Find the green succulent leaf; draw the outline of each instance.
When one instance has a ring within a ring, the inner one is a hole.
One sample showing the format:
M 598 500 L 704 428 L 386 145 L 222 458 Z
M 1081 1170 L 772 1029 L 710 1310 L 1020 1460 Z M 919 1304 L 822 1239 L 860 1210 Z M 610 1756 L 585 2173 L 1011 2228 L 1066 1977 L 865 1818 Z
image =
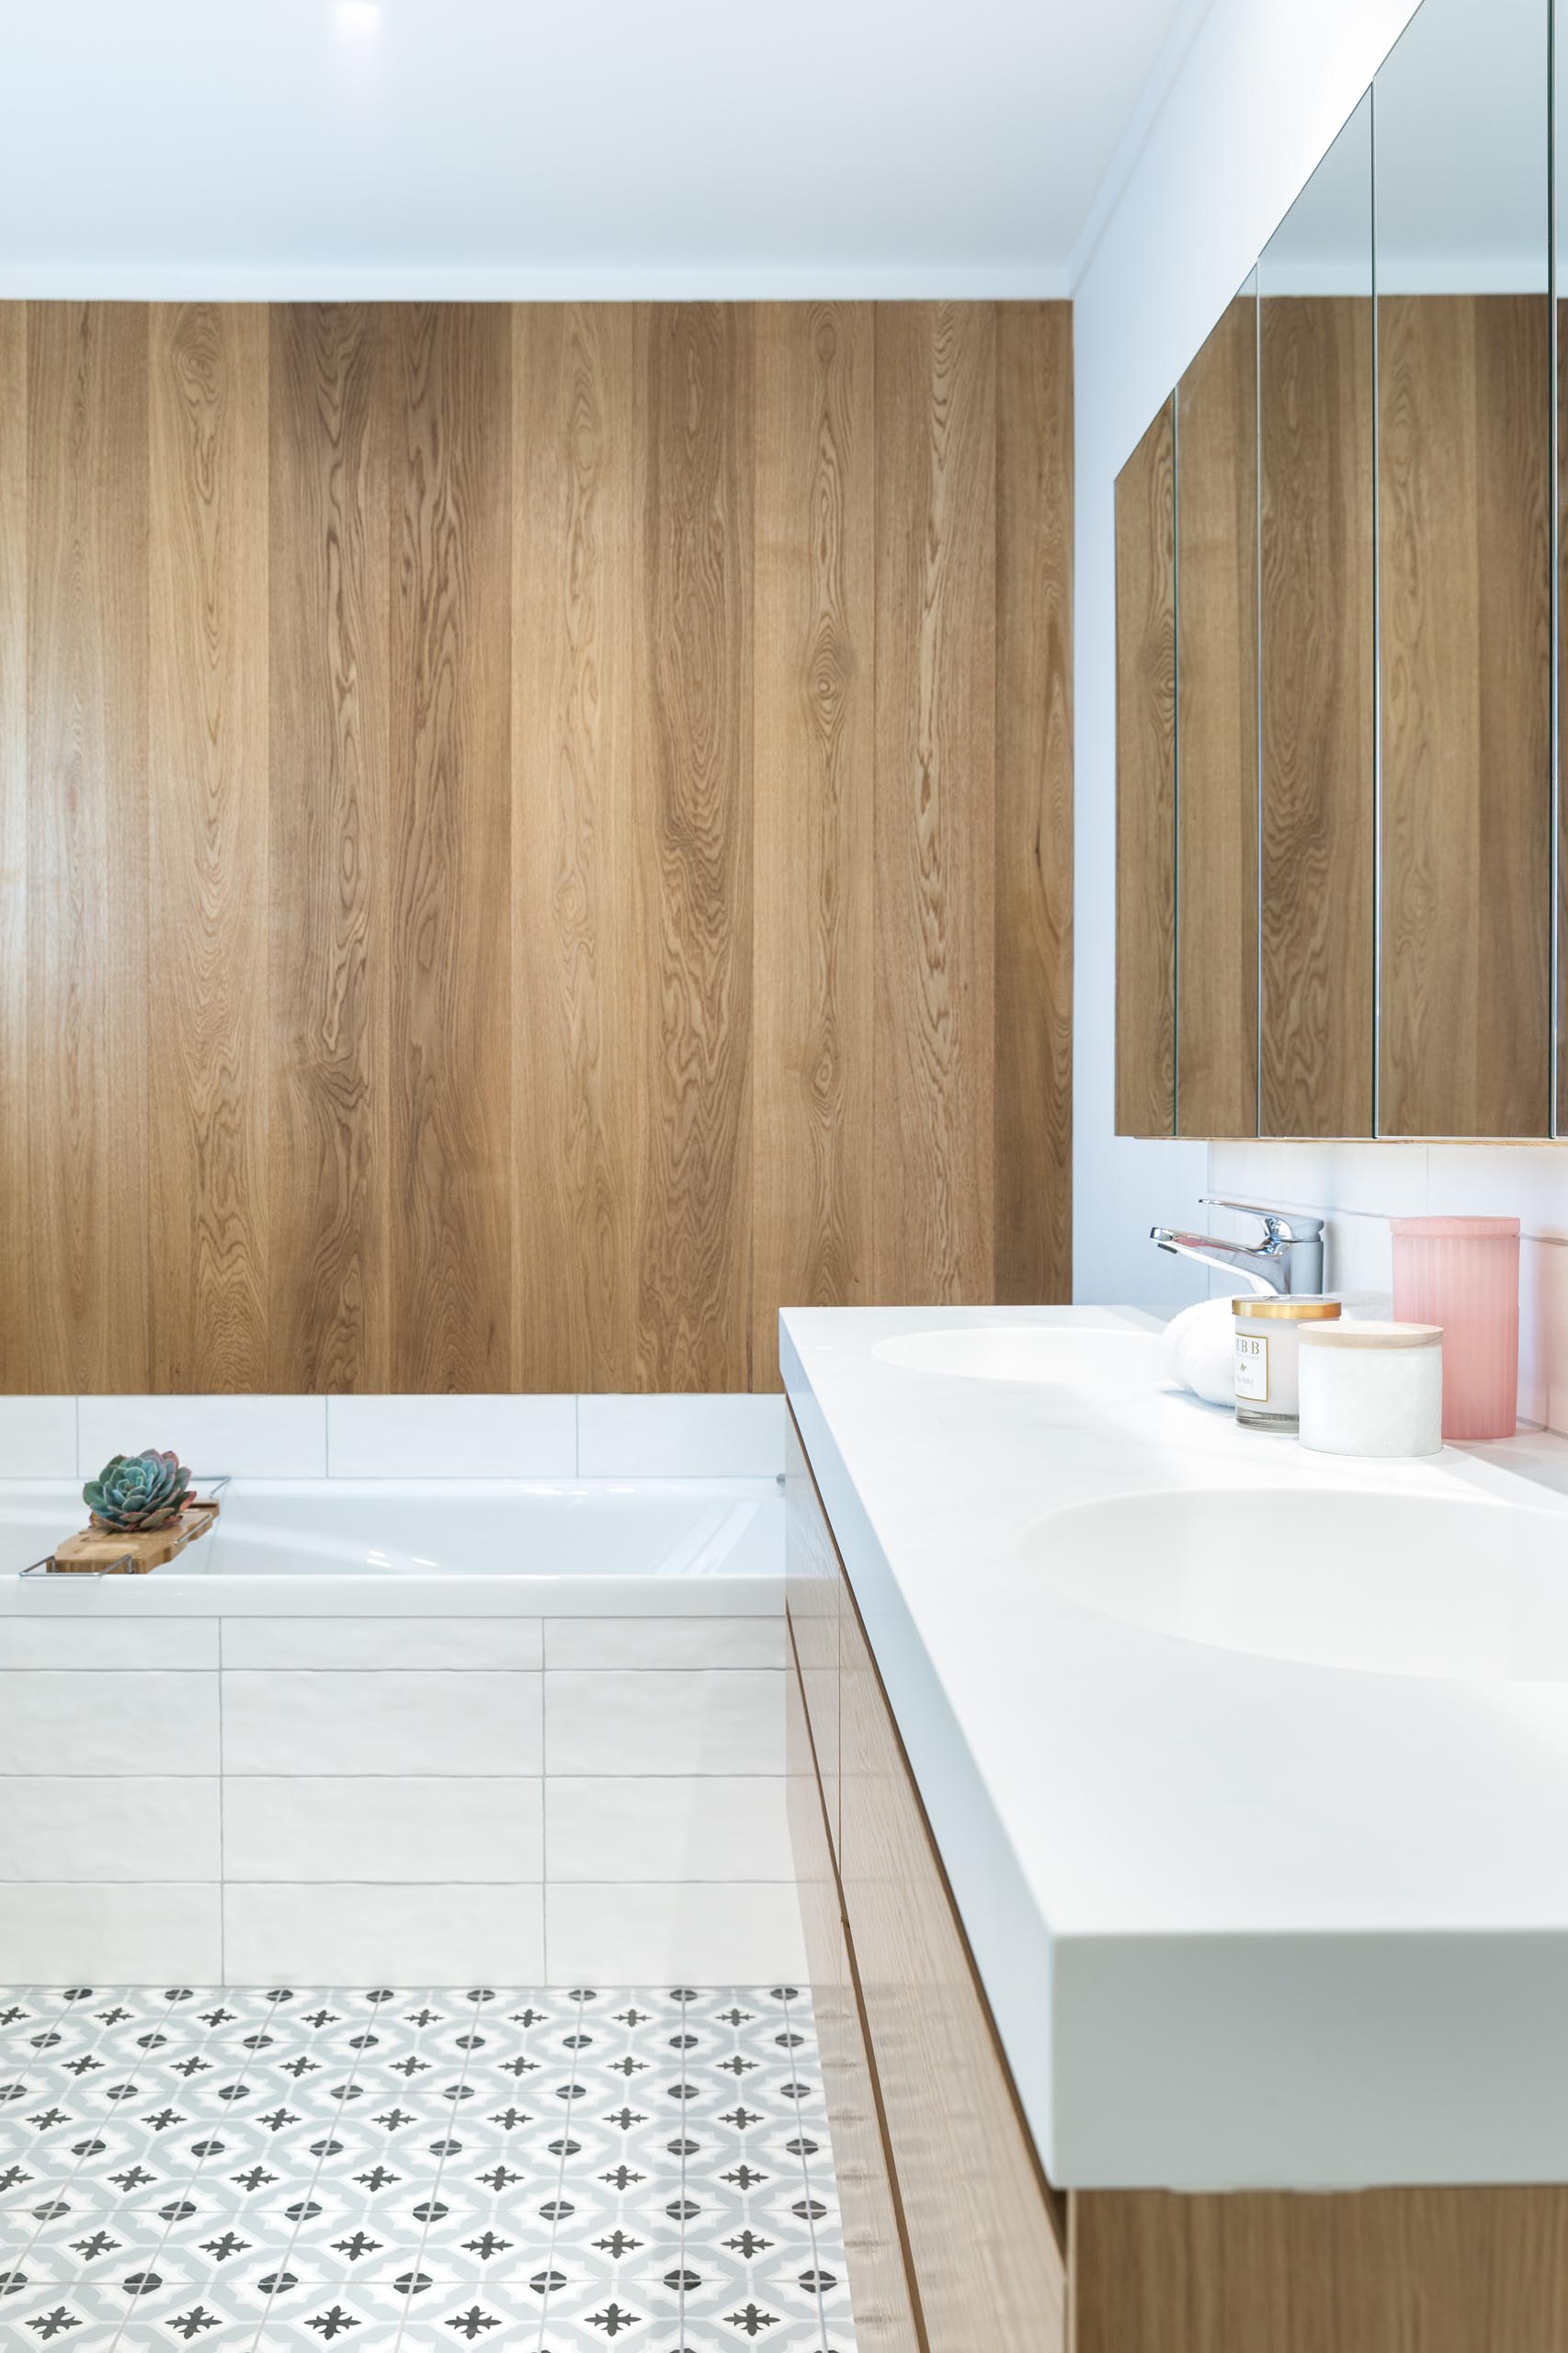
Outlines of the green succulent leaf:
M 174 1452 L 147 1449 L 136 1456 L 115 1455 L 82 1490 L 96 1524 L 122 1530 L 153 1531 L 171 1524 L 190 1496 L 191 1475 Z

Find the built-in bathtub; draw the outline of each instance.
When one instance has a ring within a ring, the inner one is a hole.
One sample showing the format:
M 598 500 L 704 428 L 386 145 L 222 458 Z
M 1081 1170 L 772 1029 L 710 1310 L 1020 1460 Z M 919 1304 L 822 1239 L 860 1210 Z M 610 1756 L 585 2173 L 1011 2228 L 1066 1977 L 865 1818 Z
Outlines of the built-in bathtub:
M 235 1480 L 215 1530 L 170 1566 L 141 1577 L 19 1574 L 83 1519 L 79 1487 L 64 1482 L 0 1482 L 0 1982 L 756 1982 L 803 1967 L 785 1813 L 781 1497 L 772 1479 L 590 1481 Z

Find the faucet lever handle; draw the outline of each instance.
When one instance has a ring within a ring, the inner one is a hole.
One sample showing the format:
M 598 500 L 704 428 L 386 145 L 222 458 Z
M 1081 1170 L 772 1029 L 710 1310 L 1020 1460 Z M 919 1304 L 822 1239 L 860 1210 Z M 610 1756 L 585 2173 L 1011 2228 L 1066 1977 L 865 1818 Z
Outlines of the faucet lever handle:
M 1281 1211 L 1256 1203 L 1215 1197 L 1203 1197 L 1207 1205 L 1254 1215 L 1262 1220 L 1269 1238 L 1286 1242 L 1316 1240 L 1323 1236 L 1324 1219 L 1303 1212 Z

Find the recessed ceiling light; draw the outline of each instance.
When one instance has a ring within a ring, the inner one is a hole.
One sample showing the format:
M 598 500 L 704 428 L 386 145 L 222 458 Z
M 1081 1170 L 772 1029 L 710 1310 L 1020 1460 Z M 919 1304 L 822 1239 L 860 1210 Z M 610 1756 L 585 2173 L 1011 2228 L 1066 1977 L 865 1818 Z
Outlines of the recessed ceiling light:
M 343 40 L 359 42 L 377 37 L 382 28 L 382 10 L 379 0 L 333 0 L 331 17 L 334 30 Z

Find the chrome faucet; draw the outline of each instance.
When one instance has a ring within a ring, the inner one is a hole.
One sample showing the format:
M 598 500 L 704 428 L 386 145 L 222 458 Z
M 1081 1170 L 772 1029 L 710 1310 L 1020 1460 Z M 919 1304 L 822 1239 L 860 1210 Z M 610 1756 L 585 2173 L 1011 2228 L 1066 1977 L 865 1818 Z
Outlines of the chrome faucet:
M 1241 1244 L 1160 1226 L 1152 1228 L 1150 1237 L 1160 1249 L 1238 1276 L 1256 1294 L 1321 1294 L 1324 1276 L 1323 1218 L 1271 1210 L 1254 1204 L 1206 1197 L 1207 1204 L 1257 1216 L 1263 1222 L 1264 1238 L 1260 1244 Z

